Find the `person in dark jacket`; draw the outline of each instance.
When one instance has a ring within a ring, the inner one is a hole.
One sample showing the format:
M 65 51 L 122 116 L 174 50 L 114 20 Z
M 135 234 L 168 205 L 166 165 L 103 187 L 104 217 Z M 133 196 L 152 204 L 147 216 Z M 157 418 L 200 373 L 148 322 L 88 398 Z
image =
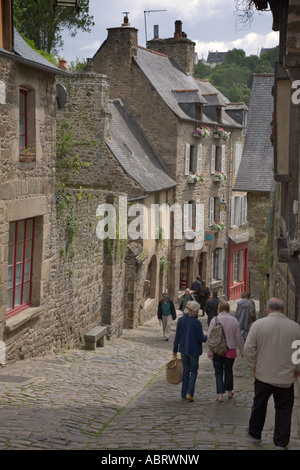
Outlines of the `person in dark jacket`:
M 250 314 L 250 307 L 252 307 L 252 302 L 251 300 L 247 298 L 247 293 L 242 293 L 241 296 L 241 300 L 237 302 L 237 306 L 235 314 L 236 319 L 238 320 L 244 341 L 246 340 L 248 334 L 250 329 L 253 322 L 251 317 Z
M 202 293 L 200 293 L 200 308 L 202 311 L 202 317 L 204 316 L 206 308 L 206 304 L 208 300 L 210 297 L 210 289 L 207 287 L 206 282 L 207 281 L 202 280 L 201 283 L 204 292 Z
M 183 368 L 181 396 L 190 402 L 194 402 L 194 397 L 195 385 L 199 367 L 199 357 L 202 353 L 202 343 L 207 341 L 207 336 L 203 334 L 202 324 L 198 319 L 198 313 L 201 305 L 194 301 L 189 301 L 187 305 L 183 316 L 178 319 L 173 348 L 173 355 L 175 359 L 177 356 L 178 348 L 181 356 Z
M 200 276 L 196 276 L 196 280 L 192 282 L 190 289 L 192 294 L 194 295 L 195 299 L 199 304 L 200 302 L 200 295 L 201 297 L 204 293 L 204 290 L 201 283 L 201 278 Z
M 166 293 L 164 294 L 163 295 L 162 300 L 159 301 L 157 315 L 159 321 L 162 325 L 163 334 L 166 341 L 170 340 L 169 339 L 170 333 L 170 329 L 172 321 L 176 319 L 176 310 L 173 301 L 168 297 L 170 296 Z
M 211 299 L 208 299 L 206 304 L 205 311 L 207 315 L 207 319 L 208 327 L 213 317 L 218 315 L 218 306 L 220 302 L 220 300 L 218 297 L 218 292 L 217 290 L 213 290 L 212 295 L 213 295 Z

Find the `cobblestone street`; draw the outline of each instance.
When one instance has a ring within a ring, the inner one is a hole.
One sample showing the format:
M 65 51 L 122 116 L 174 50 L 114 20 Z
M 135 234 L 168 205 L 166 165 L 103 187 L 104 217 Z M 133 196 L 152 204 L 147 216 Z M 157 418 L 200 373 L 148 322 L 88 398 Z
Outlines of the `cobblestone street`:
M 0 450 L 24 449 L 37 450 L 41 449 L 116 450 L 196 450 L 225 449 L 235 450 L 246 449 L 274 449 L 272 438 L 273 430 L 273 404 L 270 400 L 267 419 L 261 444 L 252 445 L 245 436 L 253 395 L 253 379 L 244 360 L 238 357 L 235 364 L 235 394 L 232 400 L 225 399 L 223 403 L 216 403 L 215 383 L 212 363 L 207 357 L 205 348 L 201 358 L 194 403 L 183 401 L 180 396 L 180 385 L 169 385 L 165 378 L 165 364 L 172 356 L 172 348 L 175 329 L 175 322 L 172 327 L 172 336 L 169 342 L 164 341 L 157 320 L 153 320 L 135 330 L 125 330 L 122 336 L 105 342 L 105 348 L 97 348 L 96 352 L 78 348 L 66 351 L 56 356 L 50 355 L 3 366 L 0 370 Z M 300 449 L 300 443 L 296 420 L 299 404 L 299 398 L 295 403 L 290 449 Z M 207 330 L 206 317 L 202 326 Z

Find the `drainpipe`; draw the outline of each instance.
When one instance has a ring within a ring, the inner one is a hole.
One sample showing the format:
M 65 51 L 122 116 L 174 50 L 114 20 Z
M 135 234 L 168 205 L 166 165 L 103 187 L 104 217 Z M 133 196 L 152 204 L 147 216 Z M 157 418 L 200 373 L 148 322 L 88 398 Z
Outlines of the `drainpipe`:
M 232 155 L 232 134 L 230 131 L 229 144 L 229 172 L 228 176 L 227 197 L 227 207 L 226 230 L 225 251 L 225 255 L 224 278 L 224 290 L 225 296 L 227 300 L 228 279 L 227 275 L 228 265 L 229 243 L 229 228 L 230 224 L 231 196 L 231 175 L 232 167 L 231 169 Z

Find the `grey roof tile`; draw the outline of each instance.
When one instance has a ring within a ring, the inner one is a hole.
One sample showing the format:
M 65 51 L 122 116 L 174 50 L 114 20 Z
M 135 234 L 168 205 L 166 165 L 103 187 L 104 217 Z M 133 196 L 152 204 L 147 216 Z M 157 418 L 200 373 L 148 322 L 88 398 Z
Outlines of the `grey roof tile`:
M 182 68 L 178 66 L 174 60 L 170 57 L 138 46 L 137 56 L 135 59 L 138 65 L 153 86 L 172 111 L 181 119 L 194 121 L 195 120 L 191 115 L 187 113 L 182 105 L 182 99 L 186 99 L 187 104 L 193 97 L 198 102 L 202 101 L 203 105 L 204 122 L 211 125 L 218 124 L 205 114 L 205 106 L 209 104 L 207 98 L 224 107 L 222 110 L 223 125 L 240 128 L 242 127 L 225 112 L 225 105 L 230 101 L 207 80 L 196 79 L 195 77 L 187 75 Z
M 14 52 L 24 59 L 28 60 L 32 63 L 36 63 L 37 65 L 46 67 L 51 70 L 55 73 L 61 73 L 61 70 L 50 62 L 45 58 L 29 46 L 16 29 L 14 29 Z
M 124 170 L 147 192 L 153 192 L 174 187 L 177 183 L 169 177 L 163 165 L 134 120 L 125 109 L 120 100 L 114 100 L 109 103 L 109 109 L 112 115 L 110 128 L 111 140 L 106 142 L 108 146 Z
M 264 192 L 270 192 L 274 184 L 273 169 L 273 147 L 270 140 L 271 130 L 272 115 L 274 104 L 272 93 L 272 88 L 274 84 L 274 76 L 271 74 L 258 74 L 253 76 L 253 81 L 245 140 L 243 154 L 239 169 L 235 183 L 234 190 Z

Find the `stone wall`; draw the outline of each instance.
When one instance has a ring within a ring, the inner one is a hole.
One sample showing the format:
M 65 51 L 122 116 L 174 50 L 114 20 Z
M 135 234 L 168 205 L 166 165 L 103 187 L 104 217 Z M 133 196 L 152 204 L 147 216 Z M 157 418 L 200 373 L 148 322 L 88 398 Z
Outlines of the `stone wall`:
M 1 232 L 0 251 L 1 266 L 0 291 L 1 302 L 0 313 L 0 326 L 1 336 L 5 343 L 7 360 L 14 360 L 43 353 L 51 348 L 52 340 L 50 330 L 45 326 L 48 320 L 48 316 L 51 286 L 51 270 L 56 251 L 55 222 L 55 156 L 54 152 L 56 123 L 55 116 L 55 79 L 53 75 L 17 64 L 1 56 L 0 79 L 3 92 L 0 105 L 0 130 L 1 134 L 0 155 L 0 187 L 1 213 L 0 228 Z M 8 256 L 9 228 L 11 223 L 34 217 L 35 225 L 35 233 L 33 257 L 32 292 L 32 306 L 8 318 L 6 312 L 8 277 Z M 28 137 L 31 154 L 22 162 L 19 146 L 19 91 L 21 87 L 28 92 L 28 119 L 30 123 L 30 132 Z
M 268 229 L 267 225 L 271 210 L 270 193 L 248 193 L 248 204 L 249 238 L 248 262 L 249 278 L 249 289 L 255 299 L 259 299 L 260 305 L 260 315 L 263 316 L 266 314 L 266 303 L 270 295 L 270 278 L 271 268 L 273 261 L 273 248 L 271 239 L 272 235 L 268 236 Z M 272 226 L 270 225 L 270 229 L 272 233 Z

